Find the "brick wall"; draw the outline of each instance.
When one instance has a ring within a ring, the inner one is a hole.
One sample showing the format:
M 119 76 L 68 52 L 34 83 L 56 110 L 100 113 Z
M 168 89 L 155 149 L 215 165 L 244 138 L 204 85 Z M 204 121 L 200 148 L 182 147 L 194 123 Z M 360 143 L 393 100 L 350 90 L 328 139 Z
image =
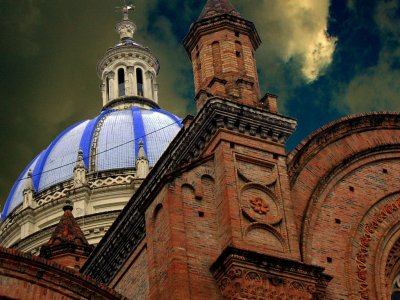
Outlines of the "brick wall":
M 327 273 L 335 276 L 328 288 L 327 299 L 388 299 L 394 277 L 400 272 L 399 266 L 394 262 L 399 253 L 395 247 L 400 238 L 400 228 L 398 220 L 400 216 L 400 154 L 398 116 L 394 114 L 371 114 L 342 119 L 320 130 L 295 151 L 289 164 L 292 177 L 292 198 L 297 204 L 296 217 L 302 239 L 301 247 L 304 261 L 325 267 Z
M 147 299 L 149 296 L 149 280 L 148 261 L 147 244 L 145 239 L 137 248 L 130 258 L 119 271 L 110 284 L 110 286 L 114 289 L 119 293 L 130 299 L 138 300 L 141 299 Z
M 218 31 L 201 36 L 196 46 L 191 53 L 191 61 L 192 59 L 196 96 L 201 91 L 206 91 L 216 96 L 234 98 L 243 103 L 253 105 L 257 103 L 260 98 L 259 84 L 254 56 L 254 51 L 249 36 L 240 32 L 236 31 L 232 28 L 222 28 Z M 197 106 L 199 110 L 204 104 L 205 99 L 199 99 Z M 220 81 L 215 81 L 216 78 L 225 82 L 221 85 Z

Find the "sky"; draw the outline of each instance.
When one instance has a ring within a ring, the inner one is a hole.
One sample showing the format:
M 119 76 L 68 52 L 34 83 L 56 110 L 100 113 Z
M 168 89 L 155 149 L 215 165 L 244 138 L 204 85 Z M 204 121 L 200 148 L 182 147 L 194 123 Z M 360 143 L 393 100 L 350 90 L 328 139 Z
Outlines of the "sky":
M 256 54 L 261 93 L 271 92 L 278 95 L 280 113 L 296 118 L 300 124 L 286 146 L 290 152 L 298 143 L 320 127 L 343 116 L 371 111 L 400 111 L 400 0 L 231 0 L 243 17 L 254 22 L 263 42 Z M 0 0 L 0 139 L 2 147 L 0 159 L 0 203 L 2 207 L 13 184 L 28 163 L 67 127 L 80 121 L 96 117 L 101 112 L 102 104 L 99 87 L 100 81 L 96 74 L 96 64 L 108 48 L 118 43 L 118 36 L 114 29 L 115 23 L 122 17 L 115 7 L 122 6 L 123 0 Z M 183 118 L 186 114 L 195 114 L 192 67 L 181 41 L 205 4 L 205 0 L 135 0 L 136 11 L 130 16 L 139 28 L 133 39 L 150 48 L 159 59 L 161 68 L 158 78 L 160 103 L 161 107 Z

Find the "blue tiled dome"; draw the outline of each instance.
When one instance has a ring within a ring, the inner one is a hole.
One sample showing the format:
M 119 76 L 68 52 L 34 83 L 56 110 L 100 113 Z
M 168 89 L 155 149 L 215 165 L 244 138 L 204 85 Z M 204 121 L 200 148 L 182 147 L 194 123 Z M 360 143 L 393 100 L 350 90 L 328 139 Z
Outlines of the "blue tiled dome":
M 164 110 L 156 108 L 150 109 L 142 109 L 138 107 L 133 107 L 125 110 L 104 110 L 99 116 L 92 120 L 87 120 L 74 125 L 64 131 L 42 152 L 30 163 L 22 173 L 10 192 L 2 213 L 3 221 L 23 200 L 23 191 L 26 184 L 27 171 L 31 170 L 35 191 L 40 192 L 50 187 L 71 179 L 78 154 L 79 149 L 82 149 L 86 168 L 91 172 L 134 168 L 140 140 L 142 140 L 151 168 L 156 162 L 182 126 L 179 118 Z

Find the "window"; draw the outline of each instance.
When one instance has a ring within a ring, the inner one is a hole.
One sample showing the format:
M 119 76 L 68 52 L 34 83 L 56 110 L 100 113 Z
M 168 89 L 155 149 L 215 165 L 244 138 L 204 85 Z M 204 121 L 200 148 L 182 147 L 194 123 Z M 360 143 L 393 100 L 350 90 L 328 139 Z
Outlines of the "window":
M 137 88 L 137 95 L 140 96 L 144 96 L 143 79 L 143 73 L 142 69 L 138 68 L 136 70 Z
M 398 275 L 397 275 L 392 285 L 392 287 L 391 300 L 400 300 L 400 274 Z
M 212 53 L 213 59 L 214 73 L 218 75 L 222 73 L 222 69 L 221 52 L 219 41 L 218 43 L 217 41 L 212 43 Z
M 106 86 L 107 100 L 110 100 L 110 93 L 111 95 L 110 91 L 111 93 L 110 88 L 110 79 L 108 76 L 106 79 Z
M 151 77 L 151 85 L 152 99 L 154 99 L 154 80 L 152 75 Z
M 123 68 L 120 68 L 118 71 L 118 86 L 119 96 L 125 96 L 125 73 Z

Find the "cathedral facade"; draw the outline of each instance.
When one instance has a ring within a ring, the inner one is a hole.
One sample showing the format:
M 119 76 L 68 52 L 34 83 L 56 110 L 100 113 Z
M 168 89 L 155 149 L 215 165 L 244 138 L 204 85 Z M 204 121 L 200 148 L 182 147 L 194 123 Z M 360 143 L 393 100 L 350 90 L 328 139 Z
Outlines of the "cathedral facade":
M 72 204 L 64 205 L 64 215 L 46 246 L 41 251 L 42 258 L 28 257 L 15 250 L 0 249 L 0 275 L 7 283 L 24 286 L 24 268 L 11 268 L 18 265 L 18 256 L 35 262 L 35 269 L 28 272 L 42 288 L 51 271 L 66 274 L 65 266 L 71 268 L 71 257 L 81 257 L 80 274 L 69 272 L 69 280 L 81 283 L 81 297 L 105 299 L 121 298 L 136 299 L 399 299 L 400 283 L 400 135 L 400 113 L 370 113 L 346 117 L 324 126 L 307 138 L 290 153 L 285 150 L 285 143 L 297 126 L 297 121 L 278 112 L 276 96 L 260 91 L 254 54 L 261 42 L 254 24 L 244 19 L 228 0 L 207 0 L 199 19 L 193 23 L 183 43 L 193 65 L 197 116 L 183 119 L 181 128 L 148 173 L 149 148 L 139 141 L 137 147 L 137 161 L 142 160 L 147 171 L 129 201 L 89 256 L 90 246 L 72 215 Z M 99 63 L 99 75 L 103 81 L 103 98 L 105 107 L 112 107 L 137 109 L 140 76 L 135 69 L 131 72 L 120 64 L 131 59 L 129 55 L 118 55 L 114 53 Z M 136 45 L 131 38 L 135 27 L 128 19 L 127 14 L 119 25 L 122 47 Z M 144 58 L 149 67 L 141 72 L 153 86 L 158 62 L 150 56 Z M 140 104 L 152 110 L 158 96 L 155 90 L 143 90 L 144 95 L 152 95 Z M 0 293 L 11 298 L 29 299 L 26 289 L 20 288 L 19 293 L 3 288 Z M 38 264 L 59 262 L 63 267 L 43 270 L 39 278 Z M 76 170 L 85 169 L 84 150 L 78 152 Z M 129 97 L 121 97 L 121 89 L 138 94 Z M 49 294 L 56 290 L 53 283 L 47 283 Z M 119 73 L 127 80 L 122 88 Z M 34 181 L 24 191 L 34 190 Z M 113 62 L 115 56 L 122 60 Z

